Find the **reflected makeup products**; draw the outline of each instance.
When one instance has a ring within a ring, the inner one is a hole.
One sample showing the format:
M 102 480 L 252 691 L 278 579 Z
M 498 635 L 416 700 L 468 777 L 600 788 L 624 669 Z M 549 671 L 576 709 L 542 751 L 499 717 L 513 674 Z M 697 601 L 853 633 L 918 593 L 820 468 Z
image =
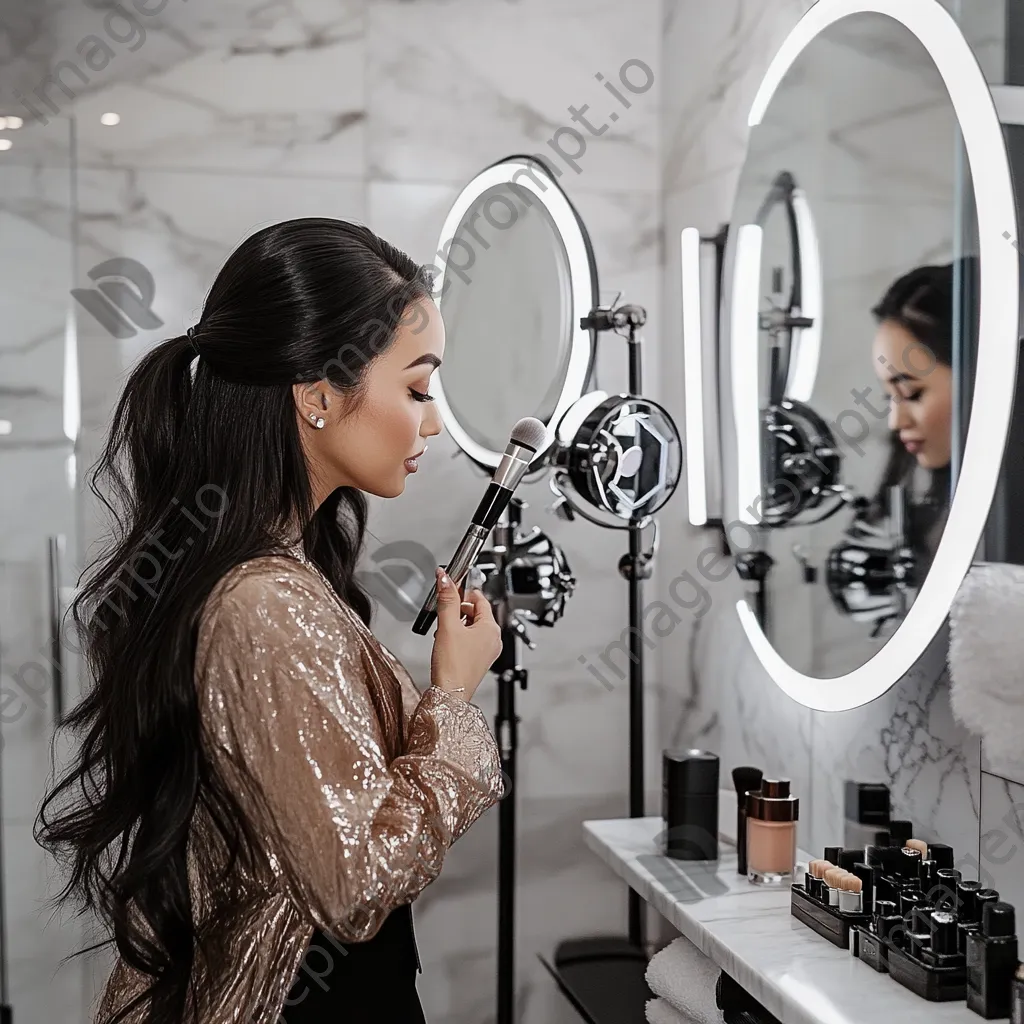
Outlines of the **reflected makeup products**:
M 866 783 L 847 780 L 844 789 L 844 848 L 849 849 L 863 848 L 874 843 L 876 834 L 887 829 L 890 818 L 890 791 L 888 786 L 881 784 Z

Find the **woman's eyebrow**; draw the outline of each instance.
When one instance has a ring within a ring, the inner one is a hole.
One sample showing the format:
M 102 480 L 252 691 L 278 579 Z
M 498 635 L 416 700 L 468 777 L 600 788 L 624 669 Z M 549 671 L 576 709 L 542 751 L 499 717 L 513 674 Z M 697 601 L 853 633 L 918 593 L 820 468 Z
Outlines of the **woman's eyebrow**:
M 418 357 L 404 368 L 407 370 L 420 365 L 430 365 L 435 369 L 441 365 L 441 359 L 431 352 Z
M 909 374 L 901 373 L 890 377 L 887 382 L 891 384 L 896 384 L 904 382 L 917 383 L 919 379 Z

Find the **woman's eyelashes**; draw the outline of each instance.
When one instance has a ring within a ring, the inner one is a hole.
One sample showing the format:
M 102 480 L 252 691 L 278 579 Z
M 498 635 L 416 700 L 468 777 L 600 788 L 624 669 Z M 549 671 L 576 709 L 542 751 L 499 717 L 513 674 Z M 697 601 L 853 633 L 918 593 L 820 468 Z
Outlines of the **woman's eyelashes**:
M 919 400 L 924 392 L 924 388 L 914 390 L 903 393 L 890 393 L 886 396 L 890 405 L 891 404 L 906 401 L 914 402 Z
M 420 391 L 410 386 L 409 390 L 411 397 L 420 402 L 431 402 L 435 398 L 425 391 Z

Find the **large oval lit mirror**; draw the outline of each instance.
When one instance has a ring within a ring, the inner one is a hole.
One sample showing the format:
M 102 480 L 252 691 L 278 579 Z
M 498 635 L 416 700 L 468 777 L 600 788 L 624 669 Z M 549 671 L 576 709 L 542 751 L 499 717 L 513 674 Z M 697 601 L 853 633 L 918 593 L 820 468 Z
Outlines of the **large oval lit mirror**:
M 446 327 L 446 355 L 432 390 L 439 403 L 445 425 L 460 448 L 483 466 L 496 467 L 508 440 L 510 427 L 523 416 L 534 416 L 552 428 L 584 390 L 592 364 L 591 333 L 579 325 L 597 303 L 598 281 L 592 250 L 585 228 L 548 167 L 537 158 L 511 156 L 485 169 L 467 184 L 451 208 L 442 230 L 439 251 L 446 259 L 434 287 Z M 537 453 L 537 464 L 544 460 L 548 450 Z
M 1006 437 L 1015 379 L 1018 306 L 1017 254 L 1003 234 L 1016 216 L 1002 131 L 984 78 L 954 19 L 934 0 L 820 0 L 806 13 L 769 68 L 751 110 L 749 147 L 730 224 L 722 308 L 726 500 L 740 572 L 753 593 L 736 608 L 755 652 L 776 682 L 801 704 L 823 710 L 847 710 L 880 696 L 909 670 L 935 637 L 977 549 L 992 498 Z

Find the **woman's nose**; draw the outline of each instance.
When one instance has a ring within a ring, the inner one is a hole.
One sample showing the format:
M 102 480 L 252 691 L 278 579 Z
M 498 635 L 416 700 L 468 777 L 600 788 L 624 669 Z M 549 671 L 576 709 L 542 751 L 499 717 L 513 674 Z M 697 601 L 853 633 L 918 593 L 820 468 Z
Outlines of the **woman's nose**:
M 899 398 L 893 398 L 890 403 L 888 422 L 889 429 L 893 431 L 901 430 L 909 421 L 909 419 L 905 405 Z
M 439 410 L 436 403 L 430 403 L 427 412 L 421 424 L 421 436 L 427 437 L 439 435 L 443 429 L 443 425 Z

